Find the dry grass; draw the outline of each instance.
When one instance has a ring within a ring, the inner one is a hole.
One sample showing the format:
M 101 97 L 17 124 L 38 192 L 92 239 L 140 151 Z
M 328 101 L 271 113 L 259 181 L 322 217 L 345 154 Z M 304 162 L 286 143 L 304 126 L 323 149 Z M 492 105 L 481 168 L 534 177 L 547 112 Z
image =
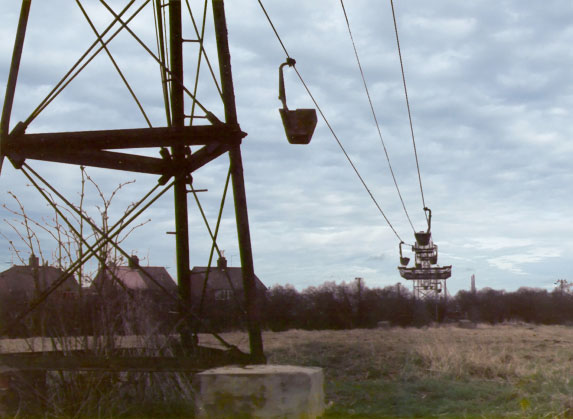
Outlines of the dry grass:
M 500 326 L 482 326 L 478 329 L 470 330 L 451 328 L 441 328 L 433 330 L 418 341 L 413 349 L 424 361 L 430 371 L 447 374 L 459 378 L 474 376 L 485 378 L 520 379 L 536 376 L 550 381 L 559 377 L 571 377 L 573 370 L 571 362 L 573 358 L 573 328 L 557 326 L 502 325 Z
M 166 372 L 158 373 L 90 371 L 50 371 L 46 373 L 24 373 L 7 370 L 6 373 L 12 375 L 9 398 L 4 394 L 0 394 L 0 408 L 5 406 L 5 412 L 0 411 L 0 417 L 3 414 L 28 417 L 71 417 L 83 418 L 130 417 L 144 418 L 167 417 L 188 417 L 194 408 L 194 391 L 191 374 Z M 4 353 L 22 353 L 59 351 L 71 354 L 76 351 L 87 350 L 102 357 L 129 356 L 155 356 L 159 353 L 164 356 L 177 356 L 171 345 L 172 340 L 167 336 L 153 334 L 143 335 L 120 336 L 106 330 L 104 334 L 94 336 L 49 338 L 39 337 L 24 339 L 0 339 L 0 350 Z
M 465 329 L 449 326 L 418 329 L 412 328 L 330 331 L 315 331 L 293 330 L 279 333 L 265 332 L 263 338 L 269 363 L 317 366 L 325 368 L 327 399 L 330 404 L 327 417 L 475 417 L 573 417 L 573 328 L 562 326 L 538 326 L 523 324 L 509 324 L 496 326 L 480 325 L 475 329 Z M 177 403 L 178 398 L 172 390 L 181 395 L 189 393 L 179 399 L 192 399 L 192 391 L 187 382 L 180 383 L 177 376 L 158 377 L 141 374 L 132 383 L 122 382 L 108 387 L 115 391 L 104 394 L 115 395 L 120 388 L 129 393 L 139 386 L 145 387 L 136 397 L 146 394 L 145 399 L 152 403 L 158 396 L 161 402 Z M 82 393 L 79 403 L 98 403 L 90 408 L 76 407 L 74 412 L 91 412 L 101 408 L 102 394 L 94 394 L 93 400 Z M 245 333 L 224 333 L 225 339 L 244 350 L 248 350 L 248 340 Z M 203 335 L 199 338 L 202 344 L 218 346 L 218 342 L 211 336 Z M 108 416 L 112 413 L 121 413 L 122 405 L 97 415 Z M 110 403 L 119 401 L 110 396 Z
M 305 346 L 318 350 L 316 356 L 332 357 L 338 352 L 360 357 L 359 363 L 400 372 L 397 363 L 403 367 L 408 361 L 416 363 L 427 373 L 445 374 L 457 379 L 470 376 L 483 378 L 518 379 L 535 375 L 549 380 L 561 376 L 573 376 L 573 328 L 564 326 L 539 326 L 524 324 L 504 324 L 495 326 L 480 325 L 475 329 L 465 329 L 449 326 L 422 328 L 405 328 L 329 331 L 292 330 L 285 332 L 264 332 L 263 341 L 271 363 L 282 363 L 287 360 L 299 364 L 307 364 L 307 354 L 303 354 Z M 248 340 L 243 333 L 228 333 L 223 337 L 244 350 L 248 350 Z M 216 341 L 205 335 L 200 341 L 215 345 Z M 326 353 L 327 348 L 335 353 Z
M 480 325 L 475 329 L 463 329 L 452 326 L 434 327 L 419 329 L 411 328 L 335 331 L 312 331 L 294 330 L 278 333 L 264 332 L 265 349 L 270 363 L 320 366 L 324 368 L 327 381 L 327 399 L 335 404 L 329 411 L 332 417 L 448 416 L 453 417 L 475 416 L 496 417 L 500 416 L 563 417 L 573 413 L 573 328 L 564 326 L 539 326 L 524 324 L 509 324 L 497 326 Z M 247 340 L 243 334 L 233 333 L 224 336 L 235 344 L 247 350 Z

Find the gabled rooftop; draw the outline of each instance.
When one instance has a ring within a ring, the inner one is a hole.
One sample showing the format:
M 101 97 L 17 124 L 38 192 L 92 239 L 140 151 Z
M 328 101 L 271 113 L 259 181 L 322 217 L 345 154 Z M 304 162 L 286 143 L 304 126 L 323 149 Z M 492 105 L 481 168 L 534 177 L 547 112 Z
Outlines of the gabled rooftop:
M 216 267 L 194 267 L 191 271 L 191 291 L 193 296 L 199 296 L 202 294 L 205 277 L 208 273 L 207 291 L 228 290 L 243 291 L 242 269 L 239 267 L 228 267 L 226 258 L 222 256 L 218 259 Z M 255 283 L 258 291 L 265 291 L 268 289 L 255 274 Z
M 136 256 L 132 256 L 127 266 L 109 266 L 99 272 L 93 282 L 91 287 L 98 289 L 110 287 L 117 288 L 121 287 L 113 277 L 114 276 L 128 289 L 136 291 L 163 291 L 163 289 L 173 293 L 177 292 L 177 285 L 164 267 L 151 266 L 143 267 L 139 265 L 139 260 Z
M 29 265 L 15 265 L 0 274 L 0 294 L 25 293 L 30 294 L 36 292 L 40 292 L 46 289 L 61 278 L 64 272 L 61 269 L 50 266 L 39 264 L 39 260 L 35 255 L 31 255 L 29 261 Z M 58 291 L 78 291 L 80 286 L 72 275 L 58 288 Z

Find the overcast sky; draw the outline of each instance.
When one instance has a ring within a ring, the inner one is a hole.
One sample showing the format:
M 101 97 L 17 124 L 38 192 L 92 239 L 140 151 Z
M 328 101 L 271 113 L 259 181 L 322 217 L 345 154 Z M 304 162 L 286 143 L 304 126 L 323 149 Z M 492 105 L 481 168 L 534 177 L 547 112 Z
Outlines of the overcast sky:
M 536 2 L 509 1 L 397 0 L 395 5 L 425 200 L 433 212 L 432 230 L 441 265 L 454 265 L 449 292 L 469 288 L 471 274 L 475 274 L 478 287 L 513 290 L 523 286 L 552 289 L 557 278 L 572 280 L 573 226 L 570 213 L 573 151 L 571 113 L 573 106 L 573 3 L 567 0 Z M 402 282 L 397 270 L 399 241 L 385 222 L 345 158 L 324 121 L 320 119 L 310 146 L 288 145 L 278 113 L 278 67 L 286 58 L 256 0 L 227 1 L 227 16 L 239 119 L 243 131 L 248 133 L 242 147 L 256 274 L 269 286 L 291 284 L 299 289 L 329 281 L 341 282 L 363 277 L 369 287 L 380 287 Z M 264 3 L 285 45 L 325 115 L 395 229 L 406 242 L 413 243 L 413 233 L 398 198 L 370 110 L 339 1 L 268 0 Z M 389 1 L 354 0 L 344 2 L 382 133 L 398 183 L 416 230 L 426 229 Z M 29 114 L 95 38 L 73 1 L 33 1 L 11 126 Z M 30 126 L 27 132 L 42 132 L 145 127 L 145 122 L 107 57 L 102 53 Z M 165 124 L 158 67 L 126 33 L 109 45 L 156 127 Z M 175 277 L 173 228 L 171 192 L 141 219 L 152 219 L 124 242 L 124 247 L 154 265 L 165 265 Z M 154 176 L 88 169 L 88 173 L 107 191 L 128 180 L 135 179 L 112 204 L 112 219 L 157 182 Z M 229 161 L 223 157 L 194 173 L 195 188 L 209 190 L 199 195 L 214 226 Z M 2 201 L 15 207 L 5 191 L 17 192 L 34 218 L 49 217 L 50 211 L 20 173 L 5 161 L 1 177 Z M 5 90 L 19 10 L 18 1 L 0 4 L 0 90 Z M 43 174 L 72 200 L 79 201 L 79 168 L 29 161 L 30 165 Z M 195 204 L 190 199 L 191 266 L 206 266 L 210 243 Z M 239 263 L 232 203 L 228 198 L 219 242 L 232 266 Z M 292 71 L 286 70 L 287 99 L 290 109 L 314 106 Z M 223 114 L 207 72 L 202 72 L 198 99 L 222 118 Z M 155 49 L 152 14 L 149 8 L 134 20 L 133 29 Z M 186 83 L 192 87 L 197 56 L 196 44 L 185 44 Z M 99 31 L 110 21 L 110 14 L 93 1 L 85 2 Z M 3 238 L 0 261 L 4 270 L 15 260 Z M 210 59 L 217 64 L 210 25 L 206 45 Z M 92 188 L 86 207 L 93 213 L 99 201 Z M 9 227 L 3 223 L 1 232 L 12 238 Z M 201 2 L 191 3 L 199 18 Z M 4 209 L 1 218 L 12 218 Z

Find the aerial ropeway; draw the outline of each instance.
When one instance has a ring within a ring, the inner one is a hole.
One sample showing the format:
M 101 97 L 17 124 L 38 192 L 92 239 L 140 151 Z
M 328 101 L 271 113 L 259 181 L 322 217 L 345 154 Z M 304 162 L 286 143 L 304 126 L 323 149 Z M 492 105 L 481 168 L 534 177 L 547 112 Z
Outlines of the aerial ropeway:
M 439 294 L 446 290 L 446 281 L 451 275 L 452 266 L 438 266 L 438 246 L 433 243 L 431 235 L 431 211 L 428 207 L 423 209 L 428 213 L 428 230 L 415 233 L 416 242 L 411 248 L 415 255 L 414 267 L 406 267 L 411 259 L 403 256 L 402 249 L 403 242 L 399 244 L 400 254 L 400 262 L 401 266 L 398 267 L 400 274 L 404 279 L 414 281 L 414 296 L 417 298 L 434 298 L 439 296 Z
M 355 164 L 315 99 L 306 83 L 295 67 L 296 61 L 291 57 L 263 5 L 259 2 L 267 19 L 287 57 L 286 61 L 279 66 L 279 96 L 282 106 L 279 110 L 288 142 L 292 144 L 309 144 L 317 123 L 317 110 L 366 191 L 392 231 L 400 241 L 400 261 L 399 272 L 402 277 L 414 282 L 414 297 L 419 298 L 434 298 L 440 296 L 447 297 L 446 281 L 451 275 L 452 266 L 438 266 L 438 247 L 433 243 L 431 235 L 431 210 L 426 207 L 412 120 L 398 33 L 397 22 L 392 1 L 391 3 L 393 19 L 405 98 L 420 190 L 424 211 L 427 215 L 428 227 L 427 231 L 416 232 L 409 215 L 390 161 L 390 157 L 383 138 L 362 66 L 351 29 L 350 22 L 344 6 L 344 0 L 340 1 L 354 52 L 374 121 L 398 195 L 407 218 L 415 234 L 416 242 L 411 248 L 415 255 L 415 265 L 409 269 L 408 265 L 410 258 L 403 256 L 402 251 L 403 240 L 386 215 L 358 170 Z M 289 109 L 286 102 L 285 82 L 283 73 L 285 67 L 293 68 L 317 109 Z

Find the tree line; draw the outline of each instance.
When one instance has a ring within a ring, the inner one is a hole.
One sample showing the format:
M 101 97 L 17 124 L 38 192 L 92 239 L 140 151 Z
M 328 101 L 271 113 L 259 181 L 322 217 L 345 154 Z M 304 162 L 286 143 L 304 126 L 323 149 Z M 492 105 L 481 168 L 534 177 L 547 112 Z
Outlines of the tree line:
M 264 304 L 264 326 L 270 330 L 277 331 L 295 328 L 312 330 L 329 329 L 372 328 L 383 322 L 394 326 L 419 327 L 435 322 L 443 323 L 465 319 L 475 322 L 481 322 L 493 324 L 509 321 L 519 321 L 542 324 L 566 324 L 573 323 L 573 294 L 561 287 L 551 291 L 543 289 L 522 287 L 516 291 L 510 292 L 485 288 L 475 292 L 459 291 L 455 296 L 433 300 L 416 300 L 409 290 L 400 284 L 379 288 L 368 288 L 360 277 L 353 282 L 337 284 L 330 281 L 316 287 L 309 287 L 300 292 L 290 285 L 275 285 L 268 290 Z
M 519 321 L 538 324 L 573 324 L 573 295 L 567 288 L 559 287 L 552 291 L 524 287 L 512 292 L 485 288 L 475 292 L 460 291 L 454 296 L 432 300 L 415 300 L 410 290 L 400 284 L 378 288 L 367 287 L 361 277 L 350 283 L 326 282 L 319 286 L 312 286 L 300 291 L 291 285 L 276 285 L 270 288 L 260 300 L 260 311 L 263 329 L 274 331 L 293 329 L 317 330 L 332 329 L 373 328 L 381 324 L 402 327 L 422 327 L 435 322 L 442 323 L 464 320 L 494 324 L 511 321 Z M 12 323 L 28 304 L 26 299 L 0 298 L 0 326 L 14 325 L 3 333 L 11 337 L 74 335 L 110 333 L 110 334 L 173 333 L 179 318 L 176 305 L 157 293 L 148 293 L 129 298 L 121 292 L 116 295 L 85 295 L 80 298 L 51 297 L 48 302 L 20 321 Z M 202 317 L 195 329 L 200 332 L 224 332 L 246 328 L 243 301 L 239 299 L 221 301 L 209 299 L 201 313 L 196 312 L 196 318 Z

